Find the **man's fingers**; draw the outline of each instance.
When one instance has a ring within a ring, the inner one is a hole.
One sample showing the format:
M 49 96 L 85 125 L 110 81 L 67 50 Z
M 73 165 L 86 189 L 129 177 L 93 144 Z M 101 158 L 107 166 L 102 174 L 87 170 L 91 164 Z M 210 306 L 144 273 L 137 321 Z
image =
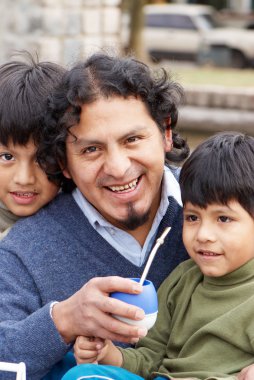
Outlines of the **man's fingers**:
M 98 302 L 97 307 L 105 313 L 118 315 L 123 317 L 135 320 L 142 320 L 145 316 L 143 309 L 137 307 L 113 298 L 105 296 L 101 296 L 98 300 Z
M 91 279 L 85 286 L 87 287 L 85 288 L 94 287 L 107 294 L 117 291 L 134 294 L 138 294 L 143 291 L 142 290 L 142 286 L 138 283 L 132 280 L 125 278 L 124 278 L 117 276 L 110 276 L 106 277 L 99 277 Z
M 130 342 L 134 339 L 137 341 L 139 338 L 144 337 L 147 333 L 147 329 L 137 326 L 128 324 L 120 321 L 108 314 L 98 311 L 97 314 L 97 321 L 100 326 L 96 331 L 95 335 L 104 339 L 117 340 L 116 337 L 121 337 L 120 341 L 126 342 Z

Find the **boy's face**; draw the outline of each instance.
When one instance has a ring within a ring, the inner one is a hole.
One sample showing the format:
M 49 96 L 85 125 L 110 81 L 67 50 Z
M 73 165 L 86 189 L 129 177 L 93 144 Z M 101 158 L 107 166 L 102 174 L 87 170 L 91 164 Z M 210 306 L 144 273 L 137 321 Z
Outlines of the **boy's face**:
M 6 146 L 0 145 L 0 176 L 1 180 L 0 191 L 0 199 L 5 206 L 14 214 L 18 216 L 28 216 L 33 214 L 54 198 L 60 188 L 48 180 L 46 175 L 36 161 L 36 147 L 32 141 L 31 141 L 25 146 L 19 145 L 15 145 L 11 142 Z
M 201 208 L 188 202 L 184 207 L 184 215 L 183 238 L 185 246 L 190 256 L 200 268 L 205 275 L 213 277 L 219 277 L 231 272 L 243 265 L 254 257 L 254 220 L 237 201 L 231 201 L 226 205 L 214 204 L 208 205 L 206 209 Z
M 77 137 L 75 141 L 70 134 L 67 139 L 67 167 L 64 171 L 65 176 L 73 179 L 79 189 L 90 203 L 110 222 L 115 226 L 132 231 L 137 229 L 137 221 L 142 230 L 152 220 L 157 210 L 160 200 L 161 183 L 164 169 L 165 151 L 170 150 L 172 141 L 170 131 L 167 131 L 164 138 L 141 100 L 134 98 L 113 97 L 108 99 L 99 99 L 88 105 L 83 105 L 79 124 L 71 128 L 71 132 Z M 134 220 L 133 227 L 130 225 Z

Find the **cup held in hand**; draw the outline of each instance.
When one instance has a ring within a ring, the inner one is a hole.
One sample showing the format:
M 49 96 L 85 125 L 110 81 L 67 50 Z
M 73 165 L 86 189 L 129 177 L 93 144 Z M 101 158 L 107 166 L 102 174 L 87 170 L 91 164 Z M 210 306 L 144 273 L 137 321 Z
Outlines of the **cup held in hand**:
M 146 279 L 143 284 L 143 289 L 142 293 L 138 294 L 131 294 L 120 292 L 113 292 L 110 296 L 124 302 L 131 304 L 140 308 L 144 310 L 145 314 L 145 318 L 138 321 L 122 317 L 118 315 L 112 315 L 116 318 L 122 321 L 132 325 L 143 327 L 150 329 L 154 324 L 156 320 L 158 311 L 158 302 L 156 290 L 152 282 Z M 131 278 L 131 280 L 138 282 L 141 280 L 137 278 Z

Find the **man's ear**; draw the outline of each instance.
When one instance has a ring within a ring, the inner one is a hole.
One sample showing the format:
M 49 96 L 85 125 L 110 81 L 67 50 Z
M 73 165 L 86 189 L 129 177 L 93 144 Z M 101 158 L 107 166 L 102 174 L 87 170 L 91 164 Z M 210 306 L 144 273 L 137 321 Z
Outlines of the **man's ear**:
M 62 170 L 63 175 L 68 179 L 72 179 L 70 174 L 67 168 L 66 168 Z
M 166 120 L 165 124 L 167 125 L 165 125 L 164 140 L 165 148 L 165 152 L 169 152 L 171 151 L 173 147 L 173 143 L 172 130 L 170 127 L 171 121 L 170 117 Z
M 58 163 L 61 169 L 64 176 L 69 179 L 72 179 L 69 171 L 66 165 L 65 166 L 62 162 L 58 161 Z
M 169 116 L 165 118 L 164 124 L 165 128 L 164 137 L 164 146 L 165 152 L 169 152 L 172 150 L 173 146 L 172 130 L 171 127 L 171 117 Z

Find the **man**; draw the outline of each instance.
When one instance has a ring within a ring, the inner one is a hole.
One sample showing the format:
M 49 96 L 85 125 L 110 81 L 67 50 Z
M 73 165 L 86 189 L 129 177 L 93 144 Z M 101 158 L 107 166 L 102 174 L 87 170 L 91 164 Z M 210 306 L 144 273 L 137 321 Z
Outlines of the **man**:
M 140 292 L 140 286 L 124 277 L 140 277 L 153 244 L 167 226 L 172 226 L 171 231 L 156 256 L 148 276 L 157 288 L 176 265 L 188 257 L 181 238 L 182 220 L 181 198 L 178 184 L 171 168 L 165 166 L 165 158 L 178 163 L 188 155 L 188 146 L 174 130 L 177 119 L 177 104 L 181 96 L 181 88 L 167 78 L 166 72 L 155 76 L 147 66 L 133 59 L 112 57 L 105 54 L 95 54 L 86 61 L 73 67 L 64 77 L 61 85 L 50 99 L 49 111 L 45 120 L 44 143 L 39 149 L 40 163 L 53 178 L 60 166 L 70 186 L 76 187 L 72 194 L 61 194 L 48 206 L 32 217 L 17 223 L 0 246 L 0 288 L 1 296 L 0 319 L 0 349 L 1 361 L 26 362 L 29 379 L 39 380 L 69 351 L 78 335 L 96 336 L 133 343 L 146 334 L 146 330 L 125 324 L 113 318 L 112 313 L 136 320 L 142 319 L 144 315 L 142 310 L 108 297 L 111 291 Z

